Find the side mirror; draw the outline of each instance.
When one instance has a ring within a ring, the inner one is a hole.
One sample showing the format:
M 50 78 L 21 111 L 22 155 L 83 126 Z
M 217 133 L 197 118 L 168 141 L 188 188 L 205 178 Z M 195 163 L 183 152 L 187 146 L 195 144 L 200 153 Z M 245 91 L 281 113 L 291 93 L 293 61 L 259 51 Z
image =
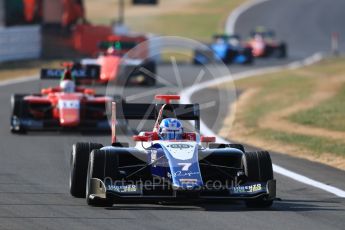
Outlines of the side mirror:
M 139 142 L 145 142 L 149 141 L 150 138 L 147 136 L 143 136 L 135 135 L 134 137 L 133 135 L 133 140 L 137 142 L 141 141 Z
M 214 143 L 216 140 L 216 138 L 211 136 L 201 136 L 201 142 L 210 143 Z

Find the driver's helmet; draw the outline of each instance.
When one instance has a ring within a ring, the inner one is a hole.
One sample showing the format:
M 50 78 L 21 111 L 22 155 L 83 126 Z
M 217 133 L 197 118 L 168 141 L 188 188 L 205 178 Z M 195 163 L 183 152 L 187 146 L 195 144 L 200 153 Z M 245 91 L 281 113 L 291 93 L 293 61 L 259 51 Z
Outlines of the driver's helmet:
M 239 39 L 235 37 L 231 37 L 228 42 L 230 45 L 234 47 L 238 47 L 240 44 L 240 43 Z
M 263 39 L 263 38 L 262 34 L 258 33 L 254 35 L 254 39 L 257 40 L 262 41 Z
M 159 135 L 162 140 L 182 140 L 183 138 L 183 128 L 182 124 L 178 119 L 172 118 L 166 118 L 161 121 L 159 128 Z
M 116 55 L 116 51 L 115 47 L 112 47 L 112 46 L 108 48 L 106 52 L 107 55 Z
M 75 92 L 75 83 L 71 80 L 62 80 L 60 83 L 60 87 L 62 92 L 68 93 L 72 93 Z

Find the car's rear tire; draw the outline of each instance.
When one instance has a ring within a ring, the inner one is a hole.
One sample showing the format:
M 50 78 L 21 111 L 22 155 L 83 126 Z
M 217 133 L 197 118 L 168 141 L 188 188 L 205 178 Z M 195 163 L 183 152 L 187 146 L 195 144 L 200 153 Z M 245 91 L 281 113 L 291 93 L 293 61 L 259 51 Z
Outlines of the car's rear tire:
M 252 48 L 245 48 L 244 53 L 244 54 L 246 57 L 246 61 L 243 63 L 248 65 L 253 64 L 254 60 L 253 54 L 252 52 Z
M 241 152 L 245 152 L 245 149 L 243 145 L 242 144 L 238 144 L 230 143 L 232 144 L 216 143 L 211 143 L 207 146 L 211 149 L 216 149 L 229 148 L 233 148 L 243 151 Z
M 114 204 L 113 203 L 110 199 L 91 199 L 90 196 L 90 184 L 91 178 L 96 178 L 102 180 L 103 182 L 105 178 L 110 177 L 108 178 L 113 178 L 112 172 L 116 171 L 116 168 L 112 168 L 110 164 L 115 163 L 113 158 L 112 160 L 110 154 L 107 154 L 107 151 L 97 150 L 93 150 L 90 155 L 89 161 L 88 163 L 87 178 L 86 201 L 88 205 L 100 207 L 110 207 Z
M 243 159 L 243 163 L 245 174 L 248 180 L 254 182 L 266 182 L 273 179 L 273 171 L 272 162 L 269 153 L 266 151 L 258 151 L 256 152 L 245 152 Z M 260 198 L 246 201 L 246 207 L 262 208 L 266 208 L 272 206 L 273 200 L 266 197 L 262 197 Z
M 226 51 L 225 59 L 224 57 L 223 62 L 227 65 L 229 65 L 233 63 L 236 56 L 239 55 L 238 51 L 236 51 L 232 49 L 228 48 L 227 53 Z
M 230 149 L 231 148 L 233 148 L 243 151 L 241 152 L 245 152 L 245 149 L 243 145 L 241 144 L 234 144 L 233 143 L 229 144 Z
M 103 145 L 95 143 L 78 143 L 74 145 L 73 146 L 71 156 L 70 182 L 70 194 L 75 197 L 80 198 L 84 198 L 86 193 L 86 178 L 90 152 L 95 149 L 99 149 L 103 147 Z
M 144 74 L 145 78 L 144 86 L 155 86 L 156 84 L 156 75 L 157 71 L 156 64 L 154 61 L 148 61 L 145 65 L 144 67 L 151 73 L 149 74 Z
M 279 49 L 279 54 L 278 58 L 286 58 L 287 56 L 287 45 L 285 43 L 281 43 L 278 49 Z

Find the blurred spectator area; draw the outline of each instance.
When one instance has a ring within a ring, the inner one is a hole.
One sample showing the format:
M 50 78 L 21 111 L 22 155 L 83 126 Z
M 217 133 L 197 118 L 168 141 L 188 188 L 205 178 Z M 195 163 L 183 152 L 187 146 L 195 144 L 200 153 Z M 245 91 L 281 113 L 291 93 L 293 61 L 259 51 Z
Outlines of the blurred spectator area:
M 8 57 L 12 60 L 32 58 L 55 59 L 72 59 L 96 55 L 99 51 L 98 43 L 105 40 L 114 33 L 112 26 L 98 25 L 94 25 L 88 24 L 85 18 L 84 0 L 0 0 L 0 26 L 3 26 L 0 32 L 0 61 L 4 60 Z M 133 1 L 132 3 L 141 4 L 146 3 L 152 4 L 157 3 L 157 1 Z M 118 11 L 114 10 L 114 14 Z
M 84 9 L 82 0 L 0 0 L 2 2 L 3 20 L 3 24 L 7 26 L 21 25 L 32 24 L 56 24 L 64 26 L 68 26 L 75 23 L 80 19 L 84 19 Z
M 59 58 L 77 58 L 81 56 L 78 52 L 74 51 L 72 46 L 70 29 L 77 23 L 84 20 L 84 9 L 82 0 L 0 0 L 0 26 L 3 26 L 0 29 L 0 61 L 36 58 L 52 59 Z M 13 47 L 21 48 L 15 50 Z

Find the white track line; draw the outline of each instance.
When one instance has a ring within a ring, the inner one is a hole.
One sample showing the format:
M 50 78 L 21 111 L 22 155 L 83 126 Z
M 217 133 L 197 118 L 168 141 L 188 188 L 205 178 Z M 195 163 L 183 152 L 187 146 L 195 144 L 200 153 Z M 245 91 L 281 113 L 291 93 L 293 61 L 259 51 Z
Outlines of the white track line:
M 234 34 L 235 32 L 235 25 L 240 15 L 252 7 L 256 5 L 257 5 L 270 0 L 249 0 L 234 10 L 228 18 L 226 23 L 225 32 L 228 34 Z
M 290 178 L 294 180 L 311 186 L 326 191 L 335 195 L 342 198 L 345 198 L 345 191 L 340 189 L 312 179 L 308 177 L 302 175 L 289 170 L 274 164 L 273 165 L 273 171 L 277 173 Z
M 198 91 L 229 81 L 252 77 L 260 75 L 267 74 L 280 71 L 286 69 L 295 69 L 316 63 L 322 59 L 322 53 L 317 53 L 301 61 L 297 61 L 286 65 L 272 67 L 268 67 L 252 70 L 246 71 L 241 73 L 235 74 L 204 82 L 187 88 L 180 92 L 181 98 L 181 102 L 187 104 L 191 103 L 191 96 Z M 345 198 L 345 191 L 335 187 L 325 184 L 289 170 L 275 164 L 273 164 L 273 168 L 274 172 L 287 177 L 291 179 L 316 188 L 326 191 L 335 195 L 339 197 Z M 240 15 L 247 10 L 252 7 L 268 0 L 253 0 L 255 1 L 250 1 L 236 9 L 229 17 L 227 21 L 226 32 L 233 35 L 236 22 Z M 228 143 L 229 142 L 216 134 L 201 120 L 201 128 L 203 135 L 211 136 L 215 136 L 219 142 Z

